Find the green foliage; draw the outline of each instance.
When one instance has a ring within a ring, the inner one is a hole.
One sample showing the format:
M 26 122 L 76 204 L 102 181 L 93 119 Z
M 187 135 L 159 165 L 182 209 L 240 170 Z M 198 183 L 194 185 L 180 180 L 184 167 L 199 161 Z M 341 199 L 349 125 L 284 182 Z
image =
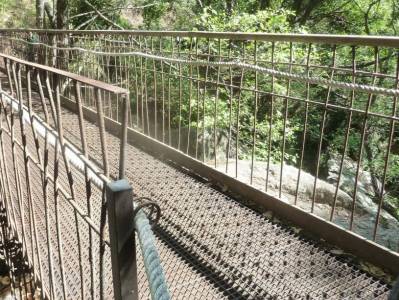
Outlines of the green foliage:
M 169 2 L 168 4 L 165 0 L 165 2 L 161 2 L 157 5 L 148 7 L 143 10 L 144 25 L 148 28 L 157 28 L 161 27 L 161 20 L 163 15 L 166 14 Z M 143 4 L 147 4 L 149 3 L 145 3 Z
M 398 2 L 395 0 L 382 0 L 378 1 L 366 0 L 349 1 L 343 0 L 335 0 L 333 1 L 320 1 L 320 6 L 313 10 L 311 14 L 305 22 L 309 24 L 318 32 L 339 33 L 387 35 L 386 34 L 395 35 L 399 27 L 398 18 Z
M 285 9 L 272 10 L 272 9 L 258 11 L 255 13 L 235 13 L 230 16 L 223 12 L 217 11 L 209 7 L 204 9 L 203 13 L 198 18 L 196 26 L 197 29 L 209 31 L 230 31 L 253 32 L 289 32 L 296 31 L 289 22 L 289 18 L 293 15 L 293 12 Z
M 27 0 L 0 0 L 0 27 L 5 28 L 27 28 L 34 27 L 35 21 L 35 13 L 34 2 Z
M 144 28 L 190 29 L 209 30 L 242 31 L 294 32 L 306 26 L 310 32 L 321 33 L 366 34 L 387 34 L 396 35 L 399 25 L 399 3 L 395 0 L 358 0 L 354 1 L 340 0 L 329 1 L 325 0 L 306 1 L 296 0 L 280 0 L 258 1 L 253 0 L 219 1 L 210 0 L 204 1 L 179 1 L 164 0 L 156 2 L 156 5 L 144 9 Z M 144 0 L 141 4 L 153 3 L 148 0 Z
M 70 24 L 72 26 L 75 28 L 86 29 L 115 29 L 110 22 L 108 22 L 93 11 L 93 7 L 98 11 L 106 18 L 117 24 L 123 28 L 129 29 L 129 23 L 120 14 L 121 10 L 126 4 L 126 0 L 89 0 L 90 5 L 84 1 L 78 0 L 73 0 L 69 2 L 68 12 L 70 16 L 78 16 L 71 19 Z M 83 23 L 86 26 L 82 26 Z
M 172 29 L 187 30 L 192 29 L 193 23 L 198 12 L 195 7 L 196 1 L 194 0 L 167 0 L 155 2 L 151 0 L 146 0 L 137 5 L 145 6 L 142 12 L 143 22 L 141 29 L 174 30 Z

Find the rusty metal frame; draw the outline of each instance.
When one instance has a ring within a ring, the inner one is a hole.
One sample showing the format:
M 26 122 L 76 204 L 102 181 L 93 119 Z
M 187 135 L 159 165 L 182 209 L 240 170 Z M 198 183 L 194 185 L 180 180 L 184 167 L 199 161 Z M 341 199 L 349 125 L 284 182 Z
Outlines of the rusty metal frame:
M 132 30 L 67 30 L 45 29 L 0 29 L 0 33 L 29 32 L 55 34 L 70 34 L 77 35 L 81 34 L 94 35 L 103 34 L 124 35 L 147 36 L 158 36 L 183 37 L 198 37 L 203 38 L 226 39 L 239 40 L 243 41 L 248 40 L 271 41 L 299 42 L 304 43 L 321 43 L 347 45 L 380 46 L 378 47 L 399 47 L 399 37 L 393 36 L 370 36 L 348 35 L 311 34 L 299 34 L 277 33 L 255 33 L 233 32 L 216 32 L 194 31 L 154 31 Z
M 97 87 L 102 90 L 110 92 L 116 95 L 127 95 L 130 93 L 126 89 L 116 86 L 108 84 L 104 82 L 82 76 L 66 71 L 48 66 L 42 65 L 35 63 L 29 62 L 7 54 L 0 53 L 0 57 L 19 63 L 23 64 L 30 67 L 38 69 L 69 78 L 75 81 Z

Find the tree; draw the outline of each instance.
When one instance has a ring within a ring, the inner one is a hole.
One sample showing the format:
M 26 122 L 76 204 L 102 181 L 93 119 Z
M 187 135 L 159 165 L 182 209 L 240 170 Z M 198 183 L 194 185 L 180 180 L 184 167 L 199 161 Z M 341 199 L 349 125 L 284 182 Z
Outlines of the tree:
M 39 28 L 43 28 L 44 22 L 44 0 L 36 0 L 36 27 Z
M 67 6 L 67 0 L 57 0 L 56 13 L 56 23 L 57 29 L 66 29 L 67 27 L 67 11 L 68 13 Z

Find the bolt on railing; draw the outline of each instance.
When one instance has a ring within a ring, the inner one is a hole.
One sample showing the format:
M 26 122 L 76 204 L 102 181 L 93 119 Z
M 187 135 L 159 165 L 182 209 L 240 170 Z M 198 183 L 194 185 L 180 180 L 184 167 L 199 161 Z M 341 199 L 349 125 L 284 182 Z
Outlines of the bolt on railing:
M 123 178 L 125 170 L 127 128 L 129 105 L 128 90 L 61 70 L 29 62 L 0 53 L 4 61 L 4 69 L 7 79 L 2 78 L 0 109 L 0 176 L 1 208 L 5 215 L 2 219 L 2 243 L 8 246 L 14 238 L 21 246 L 21 256 L 26 264 L 23 274 L 18 273 L 11 253 L 6 249 L 6 257 L 11 266 L 12 295 L 20 298 L 36 296 L 41 298 L 60 299 L 92 299 L 97 298 L 138 299 L 135 229 L 138 234 L 143 253 L 150 247 L 154 252 L 154 239 L 134 220 L 133 199 L 129 184 L 122 180 L 125 192 L 121 198 L 113 188 L 119 181 L 113 182 L 111 178 Z M 103 112 L 104 99 L 114 102 L 119 101 L 120 126 L 115 137 L 106 132 L 106 119 Z M 162 297 L 152 294 L 154 299 L 169 299 L 159 258 L 157 284 Z M 91 110 L 92 122 L 88 121 L 89 110 L 82 104 L 89 100 L 97 109 Z M 130 225 L 123 228 L 117 227 L 121 220 Z M 150 286 L 154 286 L 154 278 L 148 277 Z M 113 209 L 121 205 L 125 207 L 124 211 Z M 142 241 L 142 232 L 147 233 L 146 241 Z M 120 152 L 118 157 L 110 156 L 113 152 Z M 106 229 L 108 216 L 109 235 Z M 119 239 L 123 231 L 124 240 Z M 124 265 L 119 264 L 123 257 Z M 123 254 L 118 250 L 123 247 Z

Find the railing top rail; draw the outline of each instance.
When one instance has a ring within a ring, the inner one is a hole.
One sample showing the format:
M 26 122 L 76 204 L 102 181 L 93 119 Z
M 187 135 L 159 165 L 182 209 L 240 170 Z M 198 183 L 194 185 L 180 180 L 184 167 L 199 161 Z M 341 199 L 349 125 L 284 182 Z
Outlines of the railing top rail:
M 188 37 L 231 39 L 232 40 L 249 40 L 268 41 L 295 42 L 338 45 L 358 45 L 380 47 L 390 47 L 399 48 L 399 37 L 393 36 L 373 36 L 351 35 L 310 34 L 298 34 L 276 33 L 254 33 L 232 32 L 217 32 L 195 31 L 158 31 L 126 30 L 61 30 L 29 29 L 0 29 L 0 33 L 5 32 L 31 32 L 42 33 L 65 34 L 104 34 L 127 35 L 153 36 Z
M 47 66 L 31 62 L 14 57 L 6 54 L 0 53 L 0 57 L 8 59 L 15 62 L 46 71 L 56 74 L 61 75 L 66 77 L 84 84 L 99 88 L 106 91 L 116 94 L 128 94 L 129 92 L 128 90 L 123 88 L 92 79 L 82 76 L 66 71 L 52 67 Z

